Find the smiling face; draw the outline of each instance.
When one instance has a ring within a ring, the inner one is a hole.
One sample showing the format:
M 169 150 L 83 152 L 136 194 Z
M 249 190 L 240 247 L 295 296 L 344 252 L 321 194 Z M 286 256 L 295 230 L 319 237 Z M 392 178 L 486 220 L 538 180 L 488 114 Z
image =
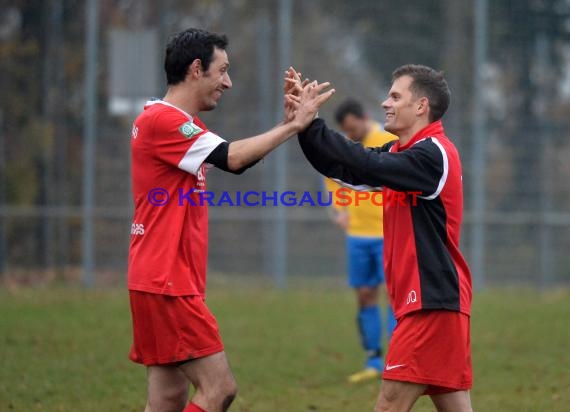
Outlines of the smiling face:
M 427 97 L 419 97 L 411 91 L 411 87 L 413 80 L 412 76 L 404 75 L 395 79 L 389 92 L 388 98 L 381 104 L 386 112 L 385 125 L 385 130 L 405 139 L 411 137 L 418 129 L 429 123 L 429 105 Z
M 200 101 L 200 111 L 207 111 L 212 110 L 217 107 L 218 102 L 225 90 L 232 87 L 232 83 L 228 73 L 229 67 L 229 63 L 226 51 L 215 47 L 212 60 L 207 71 L 203 72 L 201 77 L 198 82 L 199 88 L 198 97 Z

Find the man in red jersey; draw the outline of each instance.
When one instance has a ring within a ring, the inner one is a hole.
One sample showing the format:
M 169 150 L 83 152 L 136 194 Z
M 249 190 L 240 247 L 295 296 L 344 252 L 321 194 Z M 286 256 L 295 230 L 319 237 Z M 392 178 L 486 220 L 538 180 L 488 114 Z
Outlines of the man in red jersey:
M 133 343 L 129 358 L 148 367 L 148 399 L 145 412 L 182 411 L 198 411 L 218 412 L 227 410 L 236 394 L 236 385 L 226 357 L 216 321 L 204 302 L 205 294 L 208 234 L 207 203 L 200 202 L 200 194 L 206 190 L 206 163 L 232 173 L 241 173 L 286 140 L 307 126 L 315 116 L 319 107 L 333 94 L 335 90 L 324 91 L 328 84 L 308 84 L 302 93 L 305 103 L 289 120 L 260 135 L 229 143 L 209 130 L 197 117 L 198 112 L 213 110 L 224 92 L 232 86 L 228 71 L 227 38 L 204 30 L 190 29 L 173 36 L 166 48 L 165 67 L 168 89 L 164 99 L 149 101 L 134 123 L 132 133 L 132 188 L 135 206 L 129 254 L 128 284 L 133 324 Z M 191 402 L 187 404 L 190 383 L 196 390 Z
M 471 279 L 469 268 L 459 250 L 460 231 L 463 207 L 461 162 L 456 148 L 445 134 L 441 119 L 449 106 L 450 92 L 442 73 L 421 65 L 406 65 L 395 70 L 389 96 L 381 105 L 386 110 L 385 130 L 398 136 L 398 140 L 376 148 L 367 148 L 347 140 L 326 126 L 322 119 L 316 119 L 299 136 L 299 142 L 306 157 L 316 170 L 328 177 L 337 179 L 351 185 L 382 186 L 387 199 L 398 199 L 384 202 L 385 270 L 387 287 L 397 320 L 385 361 L 383 381 L 375 411 L 409 411 L 420 395 L 429 394 L 438 411 L 468 412 L 472 410 L 469 393 L 472 383 L 470 339 Z M 291 116 L 297 106 L 305 101 L 294 94 L 302 90 L 298 75 L 291 69 L 286 78 L 286 109 Z

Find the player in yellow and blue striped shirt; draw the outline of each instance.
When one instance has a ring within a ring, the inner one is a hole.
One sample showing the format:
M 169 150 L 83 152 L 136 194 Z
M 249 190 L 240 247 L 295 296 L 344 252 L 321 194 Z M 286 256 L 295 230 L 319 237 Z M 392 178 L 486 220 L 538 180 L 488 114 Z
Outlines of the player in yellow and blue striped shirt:
M 383 254 L 383 212 L 381 206 L 374 205 L 370 199 L 356 203 L 354 199 L 354 191 L 349 191 L 352 200 L 348 206 L 337 205 L 335 192 L 341 187 L 332 180 L 325 178 L 325 190 L 333 193 L 333 204 L 330 208 L 334 222 L 346 232 L 348 284 L 355 289 L 359 306 L 357 320 L 362 345 L 367 353 L 365 368 L 349 377 L 349 381 L 354 382 L 380 377 L 384 366 L 382 356 L 382 319 L 380 306 L 378 305 L 380 286 L 384 281 Z M 336 122 L 347 137 L 368 147 L 377 147 L 396 139 L 396 136 L 382 130 L 381 125 L 369 118 L 359 102 L 349 99 L 340 105 L 335 114 Z M 394 315 L 388 303 L 387 314 L 387 336 L 389 337 L 395 325 Z M 349 203 L 343 195 L 343 203 Z

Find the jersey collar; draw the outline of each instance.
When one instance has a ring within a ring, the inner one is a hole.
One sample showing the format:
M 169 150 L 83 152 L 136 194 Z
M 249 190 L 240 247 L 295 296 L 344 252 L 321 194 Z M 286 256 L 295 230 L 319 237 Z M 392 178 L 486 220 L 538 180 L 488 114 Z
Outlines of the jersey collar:
M 161 99 L 152 99 L 147 101 L 145 105 L 145 109 L 153 105 L 159 104 L 171 107 L 179 111 L 185 115 L 191 121 L 193 121 L 193 117 L 189 114 L 183 110 L 174 105 L 167 102 Z
M 398 146 L 396 149 L 396 151 L 404 150 L 410 147 L 419 141 L 423 139 L 431 136 L 435 137 L 444 136 L 444 130 L 443 125 L 441 120 L 439 120 L 429 124 L 425 127 L 416 133 L 405 145 L 400 146 L 399 141 L 397 142 Z

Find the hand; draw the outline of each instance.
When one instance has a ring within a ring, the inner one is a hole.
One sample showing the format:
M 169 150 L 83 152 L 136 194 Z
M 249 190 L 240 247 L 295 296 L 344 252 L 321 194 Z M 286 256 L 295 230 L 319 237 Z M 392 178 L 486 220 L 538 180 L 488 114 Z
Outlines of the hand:
M 338 211 L 340 212 L 336 212 L 333 218 L 334 223 L 341 228 L 346 231 L 348 227 L 349 221 L 349 216 L 347 212 L 343 211 Z
M 299 96 L 303 90 L 303 88 L 309 83 L 309 79 L 305 79 L 304 81 L 301 81 L 301 72 L 297 72 L 293 67 L 290 67 L 285 73 L 284 83 L 283 88 L 284 96 L 290 94 L 295 96 Z M 291 102 L 284 97 L 284 111 L 285 115 L 283 123 L 287 123 L 293 120 L 294 116 L 295 106 L 290 103 Z
M 313 81 L 303 87 L 299 95 L 291 94 L 285 95 L 286 105 L 289 109 L 288 115 L 293 115 L 291 122 L 294 123 L 295 129 L 298 132 L 303 130 L 314 120 L 321 105 L 330 99 L 335 92 L 335 89 L 325 90 L 330 86 L 329 82 L 320 83 Z
M 285 75 L 283 89 L 284 95 L 291 94 L 299 95 L 302 90 L 301 72 L 297 72 L 292 66 L 287 70 L 285 71 Z

